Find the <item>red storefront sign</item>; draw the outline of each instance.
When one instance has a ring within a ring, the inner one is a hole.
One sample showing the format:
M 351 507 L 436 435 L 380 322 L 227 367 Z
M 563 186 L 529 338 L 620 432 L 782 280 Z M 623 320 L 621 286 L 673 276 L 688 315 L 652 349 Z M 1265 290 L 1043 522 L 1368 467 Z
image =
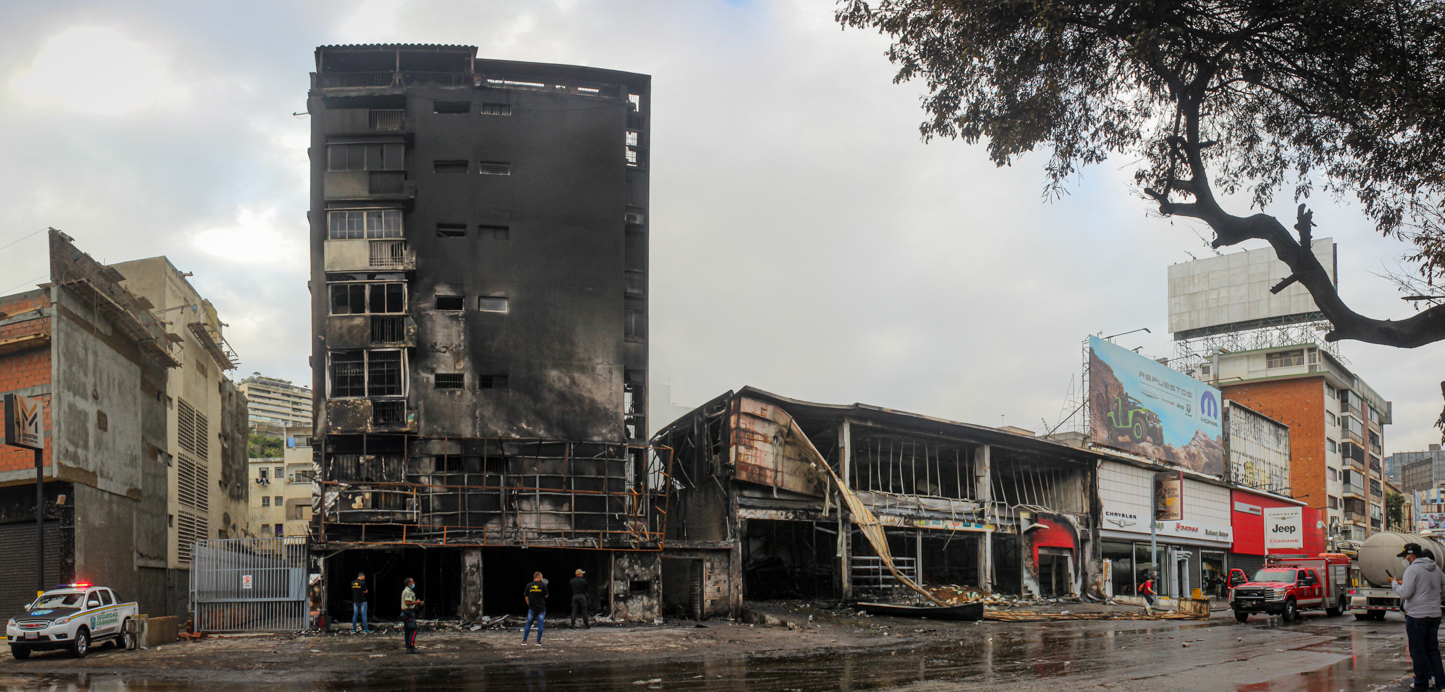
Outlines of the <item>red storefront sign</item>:
M 1267 555 L 1265 533 L 1264 509 L 1301 507 L 1304 549 L 1285 549 L 1269 551 L 1275 553 L 1316 555 L 1325 551 L 1325 533 L 1322 510 L 1304 507 L 1299 502 L 1238 489 L 1233 489 L 1231 519 L 1233 531 L 1233 542 L 1232 551 L 1240 554 Z

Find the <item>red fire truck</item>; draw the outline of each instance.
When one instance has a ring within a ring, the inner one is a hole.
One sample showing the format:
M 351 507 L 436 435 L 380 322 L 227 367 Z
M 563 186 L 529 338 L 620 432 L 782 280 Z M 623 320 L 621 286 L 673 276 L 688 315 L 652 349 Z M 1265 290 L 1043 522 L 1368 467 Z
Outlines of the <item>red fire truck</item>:
M 1323 610 L 1330 616 L 1340 615 L 1348 606 L 1349 574 L 1352 562 L 1347 555 L 1336 553 L 1322 553 L 1316 557 L 1300 555 L 1269 555 L 1265 567 L 1259 570 L 1250 581 L 1234 587 L 1231 597 L 1231 605 L 1237 620 L 1244 623 L 1252 613 L 1264 613 L 1281 616 L 1287 622 L 1294 621 L 1302 611 Z

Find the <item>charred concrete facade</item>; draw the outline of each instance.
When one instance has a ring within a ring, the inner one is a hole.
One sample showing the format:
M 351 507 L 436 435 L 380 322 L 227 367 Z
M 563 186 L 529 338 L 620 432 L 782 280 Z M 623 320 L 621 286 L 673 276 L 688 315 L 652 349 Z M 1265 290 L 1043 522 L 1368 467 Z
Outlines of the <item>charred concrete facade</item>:
M 367 571 L 376 594 L 396 592 L 407 575 L 422 583 L 429 617 L 475 617 L 518 610 L 516 592 L 537 568 L 555 579 L 585 568 L 598 590 L 596 607 L 618 616 L 653 618 L 659 596 L 658 564 L 664 460 L 646 447 L 649 76 L 600 69 L 477 59 L 471 46 L 366 45 L 318 47 L 307 107 L 311 116 L 311 272 L 315 433 L 313 440 L 319 483 L 311 534 L 331 585 Z M 389 597 L 374 605 L 382 615 L 396 608 Z
M 737 614 L 744 599 L 791 598 L 858 600 L 890 598 L 901 588 L 860 531 L 834 480 L 810 460 L 822 460 L 883 525 L 896 567 L 925 587 L 943 584 L 966 585 L 988 591 L 1039 596 L 1098 594 L 1099 455 L 1071 446 L 998 429 L 965 424 L 860 404 L 837 406 L 794 400 L 752 388 L 720 396 L 659 431 L 652 443 L 674 450 L 674 497 L 669 504 L 663 578 L 665 613 L 700 617 Z

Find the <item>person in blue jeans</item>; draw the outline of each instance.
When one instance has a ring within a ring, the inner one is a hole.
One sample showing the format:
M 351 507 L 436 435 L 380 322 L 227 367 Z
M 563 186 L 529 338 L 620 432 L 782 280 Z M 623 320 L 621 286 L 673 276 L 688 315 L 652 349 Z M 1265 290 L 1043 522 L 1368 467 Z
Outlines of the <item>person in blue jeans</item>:
M 1405 568 L 1400 581 L 1391 577 L 1391 587 L 1403 599 L 1402 608 L 1406 617 L 1406 634 L 1414 675 L 1412 690 L 1427 690 L 1432 677 L 1437 690 L 1445 685 L 1445 672 L 1439 647 L 1438 636 L 1442 615 L 1441 601 L 1445 599 L 1445 575 L 1434 561 L 1432 554 L 1416 543 L 1407 543 L 1397 557 L 1401 557 Z
M 362 632 L 370 632 L 367 619 L 368 595 L 369 591 L 364 573 L 359 573 L 357 577 L 351 584 L 353 599 L 353 610 L 352 633 L 357 632 L 357 620 L 359 614 Z
M 532 582 L 528 583 L 524 589 L 524 599 L 528 608 L 528 617 L 522 642 L 523 646 L 527 645 L 527 640 L 534 622 L 537 627 L 537 634 L 535 645 L 540 647 L 544 628 L 546 611 L 546 599 L 548 595 L 547 583 L 540 571 L 534 573 Z

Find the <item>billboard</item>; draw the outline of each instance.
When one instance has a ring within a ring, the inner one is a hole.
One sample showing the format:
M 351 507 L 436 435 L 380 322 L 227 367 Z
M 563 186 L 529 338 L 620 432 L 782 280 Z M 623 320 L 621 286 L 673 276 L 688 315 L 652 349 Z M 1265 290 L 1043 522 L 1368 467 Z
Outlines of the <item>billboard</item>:
M 39 450 L 44 449 L 43 404 L 42 399 L 7 393 L 4 397 L 4 426 L 5 444 Z
M 1225 401 L 1224 419 L 1227 480 L 1246 487 L 1287 495 L 1290 488 L 1290 442 L 1288 426 L 1253 411 L 1234 401 Z
M 1182 474 L 1170 473 L 1155 474 L 1154 481 L 1155 485 L 1154 492 L 1155 522 L 1179 521 L 1183 520 L 1183 481 Z
M 1270 507 L 1263 510 L 1264 522 L 1265 546 L 1266 550 L 1291 549 L 1303 548 L 1304 540 L 1303 511 L 1301 507 Z
M 1297 281 L 1275 295 L 1269 289 L 1291 274 L 1289 268 L 1276 257 L 1273 249 L 1267 247 L 1171 265 L 1168 270 L 1169 331 L 1179 339 L 1264 326 L 1268 321 L 1288 316 L 1317 315 L 1319 310 L 1307 290 Z M 1337 282 L 1336 265 L 1336 246 L 1329 237 L 1313 240 L 1311 249 L 1333 281 Z
M 1190 377 L 1100 338 L 1090 336 L 1089 433 L 1094 443 L 1219 477 L 1225 474 L 1220 391 Z

